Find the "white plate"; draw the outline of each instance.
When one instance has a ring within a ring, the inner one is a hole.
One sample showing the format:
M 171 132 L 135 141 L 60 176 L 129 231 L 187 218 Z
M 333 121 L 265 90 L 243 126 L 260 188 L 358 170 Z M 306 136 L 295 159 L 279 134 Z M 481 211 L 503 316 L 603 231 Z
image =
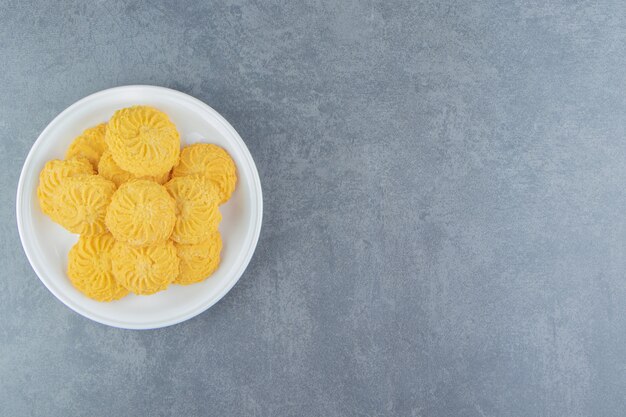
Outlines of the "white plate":
M 18 228 L 24 250 L 34 270 L 44 284 L 57 298 L 74 311 L 97 322 L 116 327 L 134 329 L 158 328 L 178 323 L 200 314 L 221 299 L 234 285 L 243 273 L 253 254 L 259 237 L 262 220 L 262 193 L 258 172 L 248 149 L 234 128 L 217 112 L 197 99 L 177 91 L 155 86 L 124 86 L 95 93 L 77 102 L 58 115 L 44 130 L 31 148 L 23 167 L 18 186 L 16 204 Z M 237 164 L 238 176 L 237 187 L 230 200 L 220 207 L 223 217 L 220 227 L 223 240 L 222 260 L 217 271 L 205 282 L 189 286 L 172 285 L 165 291 L 149 296 L 130 295 L 118 301 L 107 303 L 100 303 L 89 299 L 73 288 L 66 275 L 67 253 L 78 237 L 54 223 L 40 211 L 36 193 L 39 172 L 49 159 L 62 158 L 70 142 L 85 129 L 109 119 L 115 110 L 137 104 L 151 105 L 167 113 L 180 132 L 183 145 L 199 142 L 215 143 L 227 150 Z

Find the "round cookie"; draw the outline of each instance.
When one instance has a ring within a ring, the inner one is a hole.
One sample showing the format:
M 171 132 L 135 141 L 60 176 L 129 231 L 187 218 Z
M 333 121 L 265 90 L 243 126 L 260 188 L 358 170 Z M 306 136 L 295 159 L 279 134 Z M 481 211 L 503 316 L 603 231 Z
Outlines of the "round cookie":
M 88 175 L 84 174 L 67 178 L 60 184 L 52 202 L 53 211 L 50 217 L 69 231 L 73 233 L 89 235 L 97 235 L 106 232 L 105 217 L 112 196 L 115 191 L 115 184 L 97 175 Z
M 236 167 L 234 162 L 230 156 L 225 150 L 218 146 L 213 144 L 198 143 L 184 148 L 181 153 L 179 162 L 174 168 L 172 172 L 172 178 L 193 175 L 202 175 L 212 182 L 218 190 L 219 204 L 222 204 L 228 200 L 232 194 L 235 188 L 237 180 Z
M 92 167 L 88 160 L 83 158 L 69 160 L 51 160 L 46 163 L 39 176 L 39 184 L 37 189 L 37 193 L 40 206 L 42 210 L 46 215 L 51 216 L 54 214 L 53 205 L 54 198 L 59 186 L 65 179 L 76 175 L 87 174 L 93 174 L 94 172 Z
M 175 125 L 171 122 L 166 114 L 154 108 L 147 106 L 135 106 L 116 111 L 107 126 L 105 140 L 113 158 L 119 167 L 138 177 L 147 176 L 161 176 L 168 172 L 178 161 L 180 150 L 180 137 Z
M 111 253 L 115 243 L 114 239 L 109 233 L 97 236 L 81 236 L 78 241 L 72 248 L 68 255 L 68 275 L 73 286 L 88 297 L 97 301 L 106 302 L 121 299 L 130 292 L 118 283 L 113 275 L 111 262 L 112 258 Z
M 98 173 L 102 176 L 114 182 L 118 187 L 122 184 L 132 179 L 137 179 L 136 176 L 120 168 L 115 162 L 109 150 L 105 151 L 100 159 L 98 166 Z M 166 183 L 169 179 L 169 170 L 166 173 L 158 177 L 148 176 L 140 178 L 142 179 L 147 179 L 162 184 Z
M 168 239 L 176 222 L 175 203 L 163 186 L 148 180 L 132 180 L 119 187 L 113 196 L 106 214 L 106 225 L 116 239 L 134 246 L 145 246 L 164 241 Z
M 219 232 L 214 232 L 206 242 L 191 245 L 175 243 L 178 258 L 180 259 L 180 272 L 174 281 L 175 284 L 188 285 L 203 281 L 207 278 L 218 268 L 220 261 L 220 254 L 222 247 L 222 240 Z
M 87 159 L 95 170 L 98 166 L 99 161 L 106 148 L 105 139 L 106 123 L 102 123 L 94 127 L 87 129 L 72 142 L 67 151 L 65 157 L 66 159 L 83 158 Z
M 221 214 L 218 207 L 218 201 L 217 191 L 213 185 L 203 177 L 197 176 L 175 177 L 164 186 L 176 203 L 176 222 L 170 238 L 178 243 L 193 244 L 207 240 L 212 233 L 216 231 L 221 220 Z
M 176 250 L 171 241 L 143 247 L 135 247 L 117 241 L 113 250 L 112 264 L 113 272 L 117 282 L 132 292 L 139 295 L 149 295 L 165 289 L 177 276 L 179 272 L 179 260 L 176 255 Z

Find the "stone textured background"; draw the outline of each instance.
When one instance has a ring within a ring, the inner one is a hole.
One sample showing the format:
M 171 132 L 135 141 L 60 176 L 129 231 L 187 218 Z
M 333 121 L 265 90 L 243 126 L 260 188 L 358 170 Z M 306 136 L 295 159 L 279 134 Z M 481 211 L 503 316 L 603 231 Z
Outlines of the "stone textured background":
M 0 0 L 0 157 L 2 278 L 0 282 L 0 415 L 5 416 L 380 416 L 619 416 L 626 410 L 626 4 L 622 1 L 340 1 L 233 0 L 228 2 L 153 1 L 151 5 L 123 1 L 63 2 Z M 198 97 L 222 113 L 242 135 L 256 161 L 264 188 L 265 219 L 258 249 L 246 273 L 232 291 L 209 311 L 183 324 L 154 331 L 123 331 L 94 323 L 65 308 L 40 283 L 23 254 L 15 224 L 14 203 L 19 171 L 33 141 L 55 115 L 81 97 L 108 87 L 137 83 L 168 86 Z

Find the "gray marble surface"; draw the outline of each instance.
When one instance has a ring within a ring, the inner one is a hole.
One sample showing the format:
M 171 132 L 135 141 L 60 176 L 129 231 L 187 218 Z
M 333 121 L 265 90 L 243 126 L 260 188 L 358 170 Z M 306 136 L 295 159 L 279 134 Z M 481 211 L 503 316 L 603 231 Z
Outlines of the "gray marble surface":
M 0 0 L 0 163 L 1 167 L 0 394 L 0 416 L 412 416 L 431 417 L 464 416 L 622 416 L 626 407 L 626 4 L 622 1 L 316 1 L 308 2 L 233 0 L 228 2 L 154 1 L 150 6 L 123 1 L 63 2 Z M 30 268 L 19 242 L 14 213 L 15 192 L 20 168 L 30 147 L 45 125 L 66 106 L 90 93 L 113 86 L 138 83 L 168 86 L 196 96 L 220 111 L 242 135 L 256 161 L 264 188 L 265 219 L 258 249 L 246 273 L 230 293 L 209 311 L 183 324 L 154 331 L 123 331 L 94 323 L 68 310 L 47 291 Z

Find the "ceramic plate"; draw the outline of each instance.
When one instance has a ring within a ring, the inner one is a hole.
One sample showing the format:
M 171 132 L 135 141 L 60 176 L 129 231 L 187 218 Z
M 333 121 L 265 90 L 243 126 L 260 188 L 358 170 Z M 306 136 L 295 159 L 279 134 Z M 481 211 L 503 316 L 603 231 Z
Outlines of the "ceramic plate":
M 220 114 L 204 103 L 186 94 L 165 88 L 152 86 L 126 86 L 106 90 L 93 94 L 77 102 L 58 115 L 43 131 L 32 147 L 24 163 L 18 186 L 16 204 L 18 228 L 24 250 L 34 270 L 42 282 L 57 298 L 74 311 L 92 320 L 115 327 L 134 329 L 158 328 L 178 323 L 200 314 L 218 301 L 234 286 L 245 270 L 253 254 L 259 237 L 262 220 L 262 190 L 257 170 L 248 149 L 236 131 Z M 183 146 L 198 142 L 215 143 L 228 151 L 237 165 L 238 177 L 237 187 L 230 200 L 220 207 L 223 217 L 220 229 L 223 241 L 222 259 L 218 269 L 207 281 L 189 286 L 171 285 L 167 290 L 150 296 L 128 296 L 112 303 L 99 303 L 84 296 L 73 287 L 66 275 L 68 251 L 78 238 L 53 222 L 40 211 L 36 194 L 39 172 L 49 159 L 62 159 L 71 141 L 85 129 L 108 120 L 117 109 L 140 104 L 153 106 L 168 114 L 179 130 Z

